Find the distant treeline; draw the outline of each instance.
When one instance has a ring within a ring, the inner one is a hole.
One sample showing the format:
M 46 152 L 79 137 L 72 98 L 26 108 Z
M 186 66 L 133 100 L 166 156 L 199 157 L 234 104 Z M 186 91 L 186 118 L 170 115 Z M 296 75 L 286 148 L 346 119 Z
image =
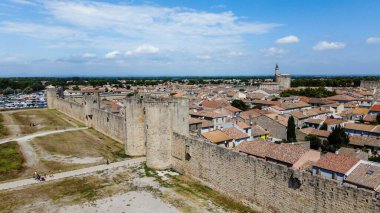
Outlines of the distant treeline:
M 107 84 L 113 85 L 117 87 L 144 86 L 163 84 L 170 82 L 177 82 L 190 85 L 217 84 L 234 84 L 234 86 L 250 86 L 254 85 L 251 80 L 256 78 L 256 84 L 264 79 L 272 78 L 274 76 L 225 76 L 217 77 L 219 76 L 207 77 L 188 77 L 184 76 L 182 77 L 95 77 L 76 77 L 54 78 L 35 77 L 29 78 L 0 78 L 0 93 L 9 94 L 22 91 L 26 93 L 42 90 L 48 85 L 61 86 L 65 88 L 70 85 L 101 86 Z M 332 77 L 310 76 L 294 76 L 291 85 L 293 87 L 303 86 L 320 87 L 344 87 L 351 86 L 355 87 L 360 86 L 360 80 L 379 80 L 379 77 L 361 77 L 357 76 L 351 77 Z M 120 80 L 124 80 L 123 84 Z M 231 81 L 233 79 L 236 81 Z
M 293 90 L 293 89 L 282 91 L 280 94 L 281 97 L 300 96 L 304 96 L 314 98 L 323 98 L 332 96 L 336 95 L 335 91 L 330 91 L 324 88 L 324 87 L 321 87 L 317 88 L 309 88 L 298 90 Z
M 363 80 L 380 80 L 379 77 L 319 77 L 321 78 L 315 77 L 299 77 L 294 79 L 293 79 L 291 83 L 291 87 L 307 86 L 312 87 L 359 87 L 360 85 L 360 81 Z

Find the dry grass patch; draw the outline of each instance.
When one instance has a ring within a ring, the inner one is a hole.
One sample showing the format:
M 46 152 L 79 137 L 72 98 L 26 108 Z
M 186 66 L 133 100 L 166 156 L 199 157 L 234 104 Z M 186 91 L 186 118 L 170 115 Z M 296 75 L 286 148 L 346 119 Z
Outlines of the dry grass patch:
M 12 115 L 15 125 L 19 125 L 21 130 L 20 134 L 27 134 L 34 133 L 40 131 L 45 131 L 63 129 L 75 127 L 80 126 L 84 126 L 77 121 L 68 117 L 62 113 L 58 112 L 57 110 L 47 109 L 34 109 L 32 110 L 24 110 L 20 111 L 8 112 L 11 117 Z
M 86 129 L 88 130 L 73 131 L 39 137 L 35 138 L 30 142 L 36 147 L 41 147 L 45 151 L 53 155 L 59 155 L 72 156 L 80 158 L 91 157 L 102 157 L 111 161 L 116 161 L 128 157 L 124 154 L 124 145 L 123 145 L 104 135 L 92 129 Z
M 7 128 L 5 128 L 4 124 L 4 120 L 3 115 L 4 114 L 0 113 L 0 138 L 6 138 L 4 137 L 8 136 L 9 132 L 8 132 Z
M 103 197 L 107 197 L 118 193 L 127 192 L 131 187 L 128 181 L 130 180 L 130 176 L 128 172 L 122 171 L 110 176 L 104 176 L 100 174 L 96 175 L 88 176 L 77 178 L 72 178 L 53 182 L 34 185 L 27 188 L 16 190 L 0 192 L 1 201 L 0 204 L 0 212 L 11 212 L 20 211 L 23 207 L 27 206 L 28 211 L 33 211 L 33 208 L 42 208 L 40 207 L 31 207 L 32 204 L 43 202 L 50 202 L 55 205 L 62 206 L 90 202 Z

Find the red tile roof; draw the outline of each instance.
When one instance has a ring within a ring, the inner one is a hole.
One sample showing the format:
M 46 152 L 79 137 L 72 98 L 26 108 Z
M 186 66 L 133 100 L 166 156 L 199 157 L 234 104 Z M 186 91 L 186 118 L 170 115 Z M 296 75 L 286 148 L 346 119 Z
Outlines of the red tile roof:
M 370 109 L 370 111 L 373 111 L 380 112 L 380 104 L 377 104 L 373 105 Z
M 305 153 L 309 151 L 309 149 L 304 148 L 300 146 L 289 144 L 284 144 L 284 143 L 276 146 L 267 154 L 267 158 L 270 158 L 275 160 L 278 161 L 284 162 L 292 165 L 298 161 Z
M 337 155 L 333 153 L 327 153 L 319 159 L 315 165 L 315 166 L 320 168 L 336 172 L 343 174 L 346 174 L 355 164 L 359 162 L 360 159 L 346 155 Z
M 233 149 L 238 152 L 242 152 L 247 154 L 262 158 L 265 158 L 270 151 L 276 146 L 276 144 L 269 142 L 268 142 L 261 140 L 257 140 L 253 141 L 248 141 L 242 142 Z
M 222 105 L 222 103 L 217 101 L 204 101 L 200 103 L 200 107 L 201 106 L 209 108 L 220 108 Z
M 222 130 L 222 132 L 234 139 L 240 139 L 249 138 L 249 136 L 248 135 L 233 127 L 229 127 L 231 128 L 226 128 Z
M 240 112 L 243 111 L 235 107 L 231 106 L 225 106 L 227 107 L 223 107 L 227 110 L 233 112 Z

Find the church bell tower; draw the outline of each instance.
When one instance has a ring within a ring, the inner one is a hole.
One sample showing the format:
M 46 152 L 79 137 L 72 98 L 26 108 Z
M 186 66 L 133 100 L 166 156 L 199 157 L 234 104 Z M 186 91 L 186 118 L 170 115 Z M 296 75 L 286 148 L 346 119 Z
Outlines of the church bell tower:
M 279 68 L 278 64 L 276 64 L 275 71 L 274 82 L 279 82 Z

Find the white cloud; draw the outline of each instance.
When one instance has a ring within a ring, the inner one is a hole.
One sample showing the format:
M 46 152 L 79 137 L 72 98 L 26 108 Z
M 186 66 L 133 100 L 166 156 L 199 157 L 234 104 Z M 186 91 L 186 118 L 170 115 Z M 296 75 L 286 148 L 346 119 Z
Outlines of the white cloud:
M 159 48 L 151 45 L 144 44 L 140 46 L 139 46 L 133 50 L 129 51 L 128 51 L 125 53 L 127 56 L 132 55 L 138 55 L 142 54 L 140 55 L 147 54 L 155 54 L 159 52 Z
M 232 56 L 240 56 L 244 55 L 243 52 L 239 51 L 232 51 L 227 53 L 229 54 L 227 55 Z
M 98 56 L 96 54 L 90 53 L 85 53 L 80 56 L 83 58 L 95 58 Z
M 380 37 L 370 37 L 365 41 L 368 43 L 380 43 Z
M 275 57 L 280 56 L 285 53 L 286 53 L 286 50 L 285 50 L 281 48 L 271 47 L 272 48 L 263 49 L 259 50 L 265 55 L 263 56 L 270 57 Z
M 35 38 L 42 39 L 52 40 L 57 39 L 74 39 L 76 40 L 86 38 L 85 34 L 79 31 L 73 30 L 69 28 L 52 25 L 46 25 L 30 23 L 22 22 L 0 22 L 0 31 L 7 33 L 13 33 Z
M 212 57 L 209 55 L 199 55 L 195 57 L 199 58 L 197 59 L 206 60 L 210 60 Z
M 285 44 L 298 43 L 300 40 L 297 36 L 291 35 L 284 37 L 276 40 L 276 43 L 279 44 Z
M 330 50 L 335 50 L 344 48 L 346 45 L 345 43 L 339 42 L 332 42 L 322 41 L 318 43 L 313 47 L 313 50 L 319 51 Z
M 118 51 L 112 51 L 108 53 L 104 56 L 104 57 L 108 59 L 111 59 L 116 58 L 122 54 Z

